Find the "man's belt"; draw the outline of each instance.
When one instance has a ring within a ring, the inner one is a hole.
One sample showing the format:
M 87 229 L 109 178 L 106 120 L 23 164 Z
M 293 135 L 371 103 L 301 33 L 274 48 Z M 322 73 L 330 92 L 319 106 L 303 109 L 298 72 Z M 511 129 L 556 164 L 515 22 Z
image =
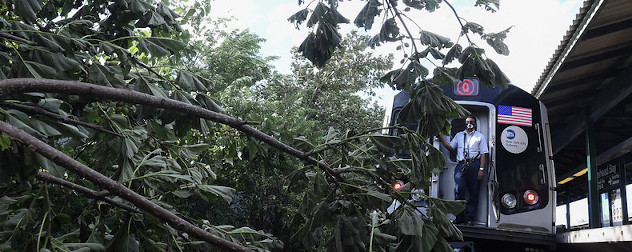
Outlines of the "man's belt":
M 467 159 L 459 161 L 459 163 L 465 162 L 470 163 L 480 160 L 479 158 L 470 158 L 472 159 Z

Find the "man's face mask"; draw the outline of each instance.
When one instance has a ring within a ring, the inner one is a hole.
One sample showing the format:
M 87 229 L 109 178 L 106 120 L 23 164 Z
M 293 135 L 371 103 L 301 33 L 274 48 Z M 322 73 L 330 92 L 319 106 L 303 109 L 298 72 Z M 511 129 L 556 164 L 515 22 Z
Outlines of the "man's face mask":
M 474 123 L 472 123 L 468 122 L 467 124 L 466 122 L 466 128 L 469 129 L 474 129 L 476 127 Z

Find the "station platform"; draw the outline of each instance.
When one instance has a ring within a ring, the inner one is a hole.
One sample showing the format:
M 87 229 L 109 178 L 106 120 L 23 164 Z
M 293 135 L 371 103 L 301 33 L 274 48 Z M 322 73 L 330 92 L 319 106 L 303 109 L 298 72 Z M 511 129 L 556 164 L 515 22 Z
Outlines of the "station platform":
M 607 252 L 622 251 L 632 251 L 632 225 L 625 225 L 621 226 L 608 227 L 561 232 L 556 235 L 557 251 L 591 251 Z

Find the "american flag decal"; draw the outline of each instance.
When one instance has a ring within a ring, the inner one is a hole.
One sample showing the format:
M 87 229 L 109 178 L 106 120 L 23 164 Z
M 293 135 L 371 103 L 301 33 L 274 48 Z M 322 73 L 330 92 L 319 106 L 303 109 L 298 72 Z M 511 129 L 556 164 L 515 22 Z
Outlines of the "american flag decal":
M 502 105 L 498 105 L 498 124 L 508 124 L 526 126 L 532 127 L 532 109 L 519 107 Z

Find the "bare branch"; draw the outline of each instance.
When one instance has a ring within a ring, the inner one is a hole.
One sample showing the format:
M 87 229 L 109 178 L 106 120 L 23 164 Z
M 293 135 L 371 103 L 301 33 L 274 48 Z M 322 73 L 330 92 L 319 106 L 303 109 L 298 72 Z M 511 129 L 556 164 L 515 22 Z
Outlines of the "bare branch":
M 465 27 L 462 22 L 461 19 L 455 9 L 448 1 L 444 1 L 451 9 L 453 12 L 461 27 L 462 31 L 466 37 L 469 43 L 472 44 L 472 43 L 471 39 L 470 39 L 468 34 L 463 31 L 465 31 Z
M 412 42 L 412 45 L 416 56 L 419 52 L 419 51 L 414 40 L 414 38 L 408 27 L 401 16 L 401 12 L 394 6 L 392 5 L 390 1 L 386 1 L 387 5 L 392 11 L 397 18 L 399 19 Z M 419 59 L 416 60 L 419 62 Z
M 74 183 L 56 177 L 44 172 L 38 172 L 36 177 L 41 180 L 63 186 L 87 195 L 92 198 L 104 201 L 110 204 L 128 211 L 137 213 L 141 213 L 141 211 L 137 209 L 132 207 L 105 197 L 106 194 L 102 192 L 98 192 Z
M 28 114 L 38 114 L 50 117 L 68 124 L 79 125 L 96 130 L 102 132 L 120 137 L 125 137 L 124 135 L 108 130 L 100 126 L 61 116 L 61 115 L 50 112 L 38 107 L 31 106 L 20 104 L 2 101 L 0 101 L 0 106 L 17 109 L 24 112 Z
M 38 44 L 32 41 L 27 40 L 23 38 L 12 35 L 11 34 L 2 32 L 1 34 L 0 32 L 0 37 L 7 39 L 9 39 L 15 41 L 21 42 L 25 44 L 32 45 L 30 46 L 35 46 Z

